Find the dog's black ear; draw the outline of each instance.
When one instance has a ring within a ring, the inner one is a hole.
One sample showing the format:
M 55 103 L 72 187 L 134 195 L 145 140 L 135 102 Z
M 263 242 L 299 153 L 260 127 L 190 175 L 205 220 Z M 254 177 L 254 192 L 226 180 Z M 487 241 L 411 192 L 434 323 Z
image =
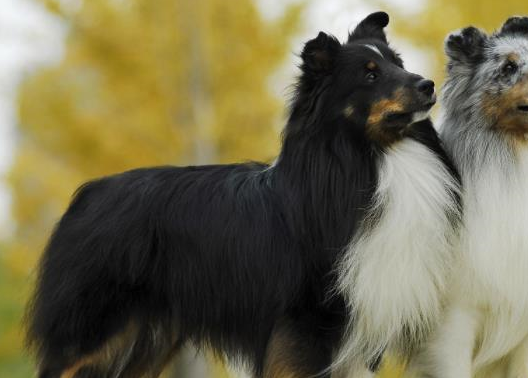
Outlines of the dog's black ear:
M 488 36 L 482 31 L 476 27 L 470 26 L 453 33 L 446 38 L 445 45 L 445 51 L 450 60 L 450 64 L 477 64 L 482 60 L 485 46 Z
M 303 61 L 303 70 L 307 71 L 308 70 L 314 72 L 327 72 L 332 69 L 335 57 L 342 46 L 336 38 L 321 31 L 316 38 L 311 40 L 306 43 L 302 52 L 301 57 Z
M 386 35 L 383 28 L 387 26 L 389 22 L 389 15 L 384 12 L 378 12 L 368 15 L 364 20 L 359 23 L 352 33 L 349 34 L 348 42 L 355 40 L 372 38 L 380 40 L 387 43 Z
M 528 17 L 513 16 L 509 18 L 503 25 L 498 34 L 501 36 L 505 35 L 509 35 L 518 34 L 528 36 Z

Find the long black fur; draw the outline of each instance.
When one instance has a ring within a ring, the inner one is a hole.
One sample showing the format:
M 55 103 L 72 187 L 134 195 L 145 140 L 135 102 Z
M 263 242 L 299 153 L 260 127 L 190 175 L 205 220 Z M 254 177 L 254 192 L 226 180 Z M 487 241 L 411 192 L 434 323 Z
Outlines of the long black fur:
M 362 57 L 348 52 L 357 40 L 378 45 L 396 66 L 402 63 L 379 36 L 384 24 L 360 28 L 345 46 L 323 33 L 307 44 L 303 52 L 302 72 L 283 137 L 282 152 L 273 166 L 256 163 L 186 167 L 164 167 L 139 169 L 89 182 L 80 188 L 53 233 L 41 261 L 35 294 L 28 311 L 28 341 L 37 355 L 41 377 L 56 377 L 85 356 L 92 355 L 132 324 L 136 332 L 134 341 L 105 366 L 85 366 L 75 377 L 109 377 L 121 371 L 122 376 L 142 376 L 147 371 L 156 371 L 183 343 L 190 342 L 199 347 L 209 347 L 234 359 L 248 362 L 257 378 L 263 375 L 270 339 L 275 331 L 290 334 L 295 347 L 292 368 L 315 374 L 329 366 L 342 338 L 348 314 L 342 297 L 331 294 L 335 280 L 335 264 L 352 238 L 371 203 L 377 180 L 377 161 L 385 147 L 369 138 L 364 127 L 371 104 L 394 89 L 387 84 L 374 90 L 354 81 L 350 74 Z M 431 148 L 456 173 L 444 153 L 429 120 L 409 128 L 408 135 Z M 353 120 L 343 116 L 342 109 L 351 100 L 356 106 Z

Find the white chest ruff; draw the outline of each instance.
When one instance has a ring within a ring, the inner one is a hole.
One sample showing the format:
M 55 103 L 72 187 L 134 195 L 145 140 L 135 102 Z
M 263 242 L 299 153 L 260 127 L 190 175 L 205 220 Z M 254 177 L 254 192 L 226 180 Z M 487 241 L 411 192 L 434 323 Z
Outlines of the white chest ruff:
M 387 348 L 399 348 L 398 344 L 403 338 L 409 343 L 420 340 L 436 322 L 439 312 L 455 235 L 450 214 L 458 214 L 458 206 L 453 192 L 458 192 L 458 185 L 439 158 L 425 146 L 413 140 L 407 139 L 393 146 L 380 161 L 378 182 L 371 213 L 381 215 L 369 227 L 366 221 L 363 229 L 351 242 L 339 267 L 339 291 L 346 297 L 352 316 L 348 338 L 338 356 L 338 361 L 360 356 L 369 361 Z
M 469 304 L 481 310 L 480 347 L 476 355 L 475 365 L 481 366 L 502 357 L 514 348 L 523 338 L 528 336 L 528 152 L 517 155 L 518 159 L 513 166 L 506 168 L 500 165 L 488 165 L 478 177 L 467 177 L 468 183 L 465 196 L 464 231 L 462 235 L 462 250 L 464 262 L 461 266 L 462 271 L 457 273 L 461 278 L 462 286 L 457 289 L 458 300 Z

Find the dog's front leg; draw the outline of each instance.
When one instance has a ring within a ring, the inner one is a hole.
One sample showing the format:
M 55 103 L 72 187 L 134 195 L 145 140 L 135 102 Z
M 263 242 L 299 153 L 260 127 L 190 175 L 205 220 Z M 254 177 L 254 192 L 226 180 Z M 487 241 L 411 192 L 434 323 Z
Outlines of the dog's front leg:
M 410 365 L 410 372 L 412 372 L 412 377 L 429 378 L 472 378 L 473 374 L 473 352 L 475 344 L 479 319 L 478 312 L 461 305 L 454 304 L 447 311 L 443 321 L 424 348 L 418 355 L 414 357 Z

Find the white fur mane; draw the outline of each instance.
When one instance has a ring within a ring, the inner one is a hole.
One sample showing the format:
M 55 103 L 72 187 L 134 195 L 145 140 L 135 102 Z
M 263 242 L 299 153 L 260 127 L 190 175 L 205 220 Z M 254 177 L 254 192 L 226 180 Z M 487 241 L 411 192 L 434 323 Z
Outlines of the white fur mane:
M 346 298 L 352 317 L 346 340 L 335 360 L 335 366 L 347 361 L 369 361 L 374 359 L 387 348 L 393 348 L 402 353 L 407 346 L 401 344 L 417 342 L 422 339 L 436 323 L 441 309 L 441 301 L 452 253 L 452 240 L 456 233 L 450 214 L 458 214 L 458 206 L 453 194 L 458 192 L 458 185 L 439 158 L 423 144 L 410 139 L 406 139 L 391 147 L 382 158 L 379 164 L 379 179 L 373 205 L 370 211 L 371 215 L 379 214 L 379 219 L 366 220 L 362 231 L 350 244 L 339 267 L 338 289 Z
M 464 271 L 459 273 L 463 283 L 453 295 L 457 295 L 463 301 L 479 308 L 484 304 L 487 308 L 487 314 L 482 318 L 483 324 L 478 337 L 481 341 L 475 356 L 475 369 L 480 368 L 506 355 L 528 335 L 528 288 L 526 287 L 528 271 L 528 151 L 518 151 L 511 159 L 509 168 L 504 166 L 504 160 L 490 155 L 485 161 L 489 163 L 477 170 L 481 173 L 478 177 L 471 173 L 464 175 L 467 180 L 464 199 L 465 203 L 465 211 L 464 215 L 465 231 L 462 236 L 462 254 Z

